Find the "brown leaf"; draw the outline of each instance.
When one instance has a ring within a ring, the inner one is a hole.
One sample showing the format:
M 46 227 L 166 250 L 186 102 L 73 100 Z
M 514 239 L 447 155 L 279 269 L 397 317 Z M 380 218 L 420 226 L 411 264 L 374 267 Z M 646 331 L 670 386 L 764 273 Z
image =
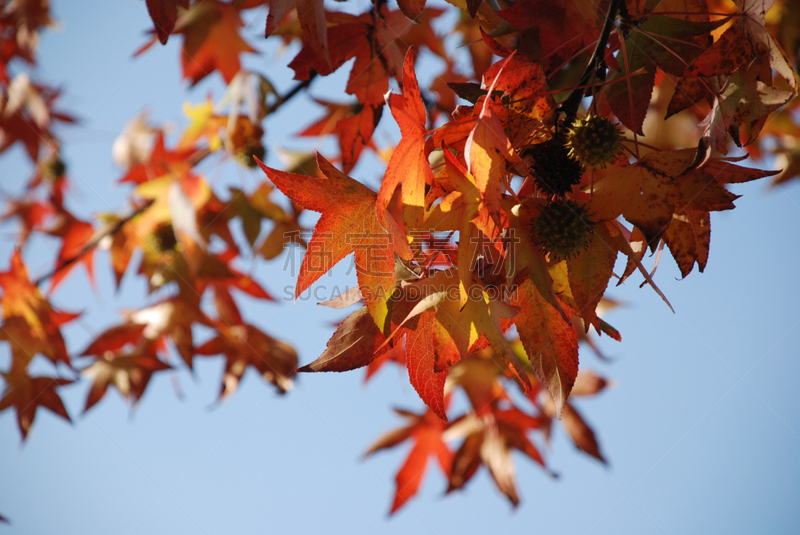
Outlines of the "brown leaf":
M 25 370 L 13 370 L 9 373 L 1 373 L 6 383 L 0 403 L 0 412 L 13 406 L 17 414 L 17 423 L 24 441 L 35 419 L 36 412 L 39 406 L 46 408 L 71 423 L 71 420 L 55 388 L 73 383 L 69 380 L 49 377 L 30 377 Z
M 372 319 L 366 307 L 361 307 L 342 322 L 327 343 L 327 347 L 321 356 L 311 363 L 298 369 L 297 372 L 311 372 L 330 371 L 341 372 L 356 369 L 367 365 L 380 355 L 379 348 L 383 345 L 385 338 Z

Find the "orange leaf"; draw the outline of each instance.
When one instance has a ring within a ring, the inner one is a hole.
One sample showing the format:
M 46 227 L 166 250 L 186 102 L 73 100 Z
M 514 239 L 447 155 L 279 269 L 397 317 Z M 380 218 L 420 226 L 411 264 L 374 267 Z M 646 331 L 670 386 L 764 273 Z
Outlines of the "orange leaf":
M 318 165 L 325 178 L 314 178 L 269 168 L 259 161 L 259 165 L 273 183 L 294 202 L 308 209 L 321 213 L 299 271 L 295 296 L 299 296 L 319 278 L 350 253 L 354 253 L 358 280 L 363 299 L 377 325 L 381 327 L 386 323 L 388 312 L 387 302 L 395 286 L 394 253 L 405 259 L 410 259 L 411 253 L 405 237 L 389 214 L 378 217 L 376 209 L 376 194 L 370 189 L 339 171 L 319 154 Z
M 567 264 L 569 284 L 577 309 L 578 314 L 583 318 L 587 331 L 589 325 L 598 323 L 596 310 L 611 277 L 618 252 L 604 225 L 597 225 L 586 249 L 582 251 L 576 256 L 567 259 Z
M 555 400 L 558 414 L 560 415 L 578 374 L 578 342 L 574 327 L 562 317 L 558 310 L 545 300 L 534 283 L 528 280 L 519 285 L 512 295 L 511 303 L 521 309 L 515 319 L 520 338 L 538 379 L 544 384 Z
M 425 474 L 429 457 L 435 456 L 441 468 L 446 475 L 450 472 L 453 458 L 452 453 L 442 438 L 442 433 L 447 425 L 430 410 L 420 415 L 406 411 L 396 410 L 400 415 L 404 416 L 410 421 L 409 425 L 392 431 L 383 436 L 369 448 L 364 456 L 368 456 L 379 450 L 393 447 L 411 438 L 415 443 L 408 456 L 396 475 L 396 490 L 390 514 L 396 513 L 408 500 L 416 494 Z
M 447 421 L 444 400 L 444 386 L 449 370 L 435 371 L 437 344 L 436 328 L 442 330 L 435 317 L 435 312 L 431 311 L 421 313 L 416 324 L 412 323 L 407 329 L 403 329 L 406 335 L 406 341 L 405 350 L 410 382 L 426 405 L 442 420 Z
M 403 96 L 392 94 L 389 99 L 390 110 L 401 130 L 402 139 L 394 151 L 387 168 L 378 196 L 378 216 L 382 217 L 398 184 L 403 183 L 402 195 L 406 225 L 411 228 L 419 228 L 424 217 L 425 185 L 431 183 L 433 177 L 425 149 L 427 116 L 414 69 L 415 51 L 411 47 L 406 55 L 403 72 Z
M 91 223 L 79 220 L 66 213 L 61 216 L 65 218 L 65 224 L 61 227 L 62 237 L 62 245 L 58 254 L 54 274 L 51 278 L 50 292 L 51 294 L 77 263 L 82 263 L 87 271 L 89 282 L 94 286 L 93 265 L 93 258 L 94 248 L 83 250 L 95 234 Z M 83 253 L 77 261 L 74 259 Z
M 239 30 L 243 25 L 239 16 L 239 11 L 232 5 L 215 0 L 206 0 L 194 4 L 178 19 L 174 32 L 184 34 L 184 39 L 182 59 L 183 77 L 193 85 L 216 70 L 220 72 L 226 82 L 230 83 L 241 68 L 239 55 L 243 52 L 256 53 L 239 34 Z

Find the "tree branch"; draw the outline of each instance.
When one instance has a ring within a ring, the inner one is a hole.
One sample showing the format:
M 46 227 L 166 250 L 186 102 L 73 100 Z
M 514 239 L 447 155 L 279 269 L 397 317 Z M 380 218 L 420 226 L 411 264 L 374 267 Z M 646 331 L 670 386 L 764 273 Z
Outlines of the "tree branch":
M 34 283 L 37 286 L 41 285 L 62 270 L 70 266 L 81 259 L 82 257 L 97 246 L 103 239 L 114 234 L 120 230 L 125 224 L 151 206 L 155 201 L 155 199 L 150 199 L 132 213 L 124 218 L 115 223 L 104 232 L 86 243 L 76 254 L 59 264 L 52 270 L 37 279 Z
M 605 77 L 606 64 L 605 63 L 605 49 L 618 12 L 622 9 L 627 13 L 627 6 L 624 0 L 611 0 L 599 40 L 576 87 L 570 94 L 566 100 L 561 104 L 560 109 L 565 115 L 565 124 L 568 128 L 575 120 L 579 106 L 584 94 L 586 86 L 594 74 L 601 73 L 601 77 Z
M 311 83 L 317 75 L 316 71 L 312 70 L 310 73 L 309 78 L 300 82 L 291 89 L 283 96 L 279 97 L 275 105 L 269 108 L 268 113 L 272 114 L 284 104 L 286 103 L 302 90 L 310 86 Z

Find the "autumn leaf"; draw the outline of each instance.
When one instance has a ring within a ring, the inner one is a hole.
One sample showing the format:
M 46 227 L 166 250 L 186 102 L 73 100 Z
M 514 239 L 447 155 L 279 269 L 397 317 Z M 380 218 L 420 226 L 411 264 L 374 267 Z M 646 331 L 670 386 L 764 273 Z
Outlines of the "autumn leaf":
M 391 95 L 388 100 L 389 106 L 393 116 L 400 128 L 402 137 L 394 151 L 387 167 L 378 196 L 377 207 L 379 218 L 383 216 L 397 186 L 402 182 L 402 196 L 406 226 L 411 229 L 420 227 L 424 218 L 425 192 L 426 185 L 431 183 L 433 177 L 425 148 L 427 132 L 427 116 L 414 69 L 414 64 L 416 55 L 414 49 L 410 48 L 406 55 L 403 71 L 403 95 Z
M 492 95 L 505 67 L 515 58 L 514 52 L 502 61 L 500 69 L 489 87 L 487 95 L 479 105 L 478 119 L 468 137 L 464 149 L 464 155 L 468 172 L 475 178 L 475 183 L 483 198 L 490 216 L 500 223 L 501 199 L 503 188 L 501 177 L 505 174 L 507 162 L 519 162 L 513 147 L 508 138 L 492 99 Z
M 593 4 L 568 0 L 533 0 L 525 2 L 518 2 L 497 13 L 519 30 L 538 30 L 538 38 L 541 48 L 541 56 L 547 60 L 549 65 L 558 66 L 564 61 L 594 43 L 599 35 L 602 22 L 597 17 L 606 15 Z
M 397 413 L 409 421 L 408 425 L 394 430 L 380 437 L 365 453 L 365 457 L 383 449 L 392 448 L 407 440 L 412 440 L 414 444 L 406 459 L 396 475 L 396 491 L 390 511 L 391 515 L 401 508 L 412 497 L 416 494 L 425 474 L 429 458 L 435 456 L 442 470 L 446 476 L 450 472 L 453 456 L 451 451 L 443 440 L 442 435 L 446 424 L 430 410 L 423 414 L 418 414 L 407 411 L 395 409 Z
M 559 419 L 564 429 L 578 449 L 595 458 L 605 465 L 607 462 L 600 450 L 600 446 L 596 436 L 593 430 L 585 421 L 582 416 L 574 407 L 571 403 L 565 403 Z M 544 411 L 550 418 L 557 416 L 555 405 L 552 399 L 548 398 L 544 405 Z
M 678 18 L 661 15 L 652 15 L 636 26 L 616 57 L 622 71 L 609 78 L 609 83 L 603 87 L 602 92 L 620 122 L 634 132 L 643 135 L 642 127 L 655 83 L 656 71 L 660 70 L 679 77 L 695 59 L 707 49 L 707 37 L 710 32 L 724 23 L 726 19 L 710 22 L 682 20 Z
M 527 436 L 528 431 L 541 427 L 541 421 L 515 408 L 504 410 L 493 406 L 491 410 L 482 414 L 470 413 L 461 419 L 453 423 L 446 433 L 448 437 L 464 437 L 464 441 L 454 455 L 447 493 L 461 488 L 473 477 L 480 465 L 485 465 L 499 490 L 516 506 L 519 502 L 514 475 L 516 470 L 511 453 L 511 449 L 517 449 L 539 464 L 544 467 L 544 461 L 536 447 Z
M 166 44 L 169 36 L 175 26 L 178 15 L 178 7 L 185 9 L 189 9 L 189 0 L 146 0 L 147 9 L 150 16 L 153 21 L 155 30 L 161 44 Z
M 8 341 L 11 345 L 13 361 L 17 366 L 24 368 L 37 353 L 45 355 L 55 364 L 61 362 L 69 366 L 70 361 L 60 329 L 60 326 L 76 318 L 80 314 L 73 314 L 55 310 L 43 296 L 36 285 L 30 282 L 20 251 L 16 249 L 11 258 L 9 271 L 0 272 L 0 287 L 4 291 L 0 301 L 3 324 L 0 328 L 0 339 Z
M 6 87 L 4 95 L 0 96 L 0 154 L 16 143 L 21 143 L 32 161 L 37 162 L 42 144 L 49 144 L 53 142 L 54 137 L 50 129 L 56 119 L 62 122 L 74 122 L 71 116 L 52 110 L 54 104 L 60 93 L 56 90 L 41 86 L 32 83 L 27 73 L 21 73 L 16 75 L 10 84 Z
M 178 295 L 129 314 L 133 325 L 141 324 L 146 327 L 141 334 L 146 340 L 155 341 L 162 337 L 169 336 L 182 359 L 191 370 L 193 366 L 193 356 L 195 352 L 193 325 L 197 324 L 212 327 L 212 322 L 199 307 L 199 300 L 185 295 Z
M 139 185 L 170 175 L 177 178 L 182 178 L 188 176 L 193 166 L 189 159 L 197 152 L 193 147 L 168 150 L 165 146 L 163 132 L 159 131 L 156 135 L 153 147 L 148 159 L 131 166 L 123 177 L 119 179 L 119 183 L 131 183 Z
M 688 169 L 694 157 L 693 151 L 689 150 L 650 153 L 646 155 L 637 163 L 620 169 L 615 169 L 593 184 L 592 198 L 587 205 L 596 223 L 614 219 L 621 214 L 643 232 L 649 246 L 654 248 L 672 220 L 675 206 L 681 201 L 680 191 L 675 178 Z
M 288 65 L 295 71 L 295 80 L 309 80 L 313 70 L 324 76 L 336 70 L 351 58 L 355 58 L 346 87 L 346 92 L 355 96 L 364 107 L 377 107 L 383 105 L 385 95 L 389 87 L 389 78 L 400 71 L 403 56 L 397 41 L 408 33 L 413 24 L 404 17 L 401 12 L 382 7 L 380 16 L 373 16 L 372 10 L 359 16 L 339 12 L 328 19 L 328 46 L 330 63 L 320 56 L 313 43 L 304 43 L 304 47 Z
M 296 298 L 319 278 L 350 253 L 354 253 L 357 276 L 363 299 L 377 325 L 384 326 L 388 315 L 387 303 L 395 285 L 395 252 L 402 258 L 409 259 L 411 255 L 405 235 L 401 233 L 391 215 L 378 216 L 376 206 L 377 196 L 373 191 L 334 168 L 327 160 L 318 154 L 318 165 L 325 178 L 314 178 L 269 168 L 259 162 L 262 169 L 273 183 L 294 202 L 306 208 L 323 214 L 317 223 L 299 271 L 295 293 Z
M 71 423 L 71 420 L 56 389 L 61 386 L 73 383 L 69 380 L 49 377 L 31 377 L 23 370 L 18 369 L 10 372 L 1 374 L 6 383 L 0 403 L 0 412 L 13 406 L 17 414 L 17 424 L 24 441 L 34 421 L 38 407 L 43 407 Z
M 329 341 L 323 354 L 311 363 L 298 369 L 297 372 L 311 372 L 328 371 L 341 372 L 356 369 L 370 364 L 380 355 L 379 350 L 383 345 L 385 338 L 371 317 L 366 307 L 361 307 L 345 319 L 338 327 Z
M 243 26 L 237 9 L 231 5 L 217 0 L 206 0 L 191 5 L 177 20 L 173 33 L 184 35 L 182 59 L 183 77 L 194 85 L 214 71 L 219 71 L 226 82 L 230 83 L 241 68 L 240 54 L 244 52 L 256 53 L 239 34 L 239 29 Z
M 320 136 L 330 134 L 334 134 L 338 137 L 343 170 L 346 173 L 350 172 L 357 162 L 364 149 L 369 146 L 375 148 L 371 140 L 374 131 L 382 116 L 383 106 L 346 105 L 316 101 L 327 108 L 327 114 L 321 119 L 297 134 L 301 136 Z
M 537 377 L 545 386 L 556 402 L 557 414 L 561 413 L 578 374 L 578 341 L 574 328 L 550 302 L 544 298 L 537 287 L 530 279 L 518 286 L 511 298 L 511 304 L 520 308 L 515 321 L 520 338 L 530 363 Z
M 219 399 L 227 398 L 235 392 L 248 366 L 254 367 L 266 381 L 272 383 L 282 395 L 293 387 L 293 379 L 297 365 L 297 354 L 291 346 L 268 335 L 253 325 L 245 324 L 229 326 L 218 325 L 219 334 L 196 349 L 195 353 L 201 355 L 213 355 L 222 354 L 226 357 L 225 370 Z
M 435 311 L 428 310 L 420 314 L 416 320 L 400 331 L 406 335 L 405 351 L 407 367 L 411 384 L 428 407 L 442 420 L 447 421 L 447 416 L 445 411 L 444 386 L 453 357 L 448 358 L 447 354 L 455 354 L 460 358 L 459 352 L 451 338 L 444 328 L 436 319 Z M 436 359 L 447 361 L 447 366 L 437 371 Z
M 618 252 L 604 225 L 596 225 L 593 229 L 589 242 L 584 250 L 566 260 L 570 289 L 578 313 L 584 320 L 587 332 L 589 324 L 597 324 L 598 320 L 596 310 L 599 303 L 613 274 L 613 270 Z
M 91 241 L 95 233 L 91 223 L 79 220 L 70 214 L 65 212 L 60 215 L 61 223 L 57 230 L 49 232 L 58 236 L 63 240 L 57 259 L 49 290 L 51 294 L 70 272 L 73 267 L 79 263 L 84 265 L 90 283 L 94 284 L 93 259 L 94 248 L 86 249 L 86 245 Z
M 532 137 L 541 132 L 543 124 L 549 124 L 554 120 L 556 104 L 548 86 L 545 71 L 541 63 L 532 61 L 524 56 L 515 54 L 504 61 L 498 61 L 487 70 L 484 76 L 484 84 L 493 87 L 495 92 L 500 92 L 507 100 L 508 116 L 505 120 L 505 131 L 511 144 L 515 147 L 519 147 L 531 141 Z M 525 2 L 514 6 L 525 6 L 534 2 Z
M 425 225 L 429 230 L 438 232 L 452 230 L 459 232 L 457 262 L 460 285 L 460 307 L 467 305 L 469 287 L 473 279 L 473 273 L 478 267 L 479 259 L 493 266 L 492 272 L 502 265 L 502 242 L 500 238 L 502 230 L 493 220 L 486 203 L 474 179 L 449 151 L 444 151 L 445 169 L 436 177 L 438 182 L 448 181 L 453 190 L 437 204 L 427 217 Z
M 93 363 L 82 370 L 82 374 L 92 380 L 84 410 L 87 411 L 105 396 L 108 387 L 113 385 L 119 392 L 121 396 L 132 404 L 136 404 L 141 398 L 149 383 L 153 373 L 172 368 L 156 356 L 152 344 L 126 352 L 116 353 L 110 350 L 103 351 L 102 355 L 97 355 Z M 84 356 L 89 354 L 84 351 Z

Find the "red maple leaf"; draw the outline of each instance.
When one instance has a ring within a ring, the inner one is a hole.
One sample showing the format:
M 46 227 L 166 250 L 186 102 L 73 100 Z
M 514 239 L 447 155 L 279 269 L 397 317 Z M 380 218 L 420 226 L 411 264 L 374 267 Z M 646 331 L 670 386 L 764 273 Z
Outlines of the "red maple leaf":
M 410 423 L 406 426 L 390 431 L 378 439 L 368 450 L 364 456 L 368 456 L 380 450 L 393 447 L 409 439 L 413 440 L 414 444 L 408 456 L 396 475 L 396 491 L 390 511 L 391 515 L 398 510 L 412 497 L 416 494 L 423 479 L 429 458 L 435 456 L 445 476 L 450 473 L 453 455 L 441 436 L 447 425 L 429 409 L 424 415 L 398 409 L 394 409 L 398 414 L 406 418 Z
M 10 407 L 15 407 L 17 414 L 17 422 L 24 441 L 35 419 L 36 411 L 40 406 L 48 409 L 55 414 L 70 422 L 72 422 L 61 399 L 56 391 L 57 387 L 73 383 L 69 380 L 47 377 L 30 377 L 23 370 L 12 371 L 11 373 L 1 373 L 6 383 L 0 403 L 0 412 Z

